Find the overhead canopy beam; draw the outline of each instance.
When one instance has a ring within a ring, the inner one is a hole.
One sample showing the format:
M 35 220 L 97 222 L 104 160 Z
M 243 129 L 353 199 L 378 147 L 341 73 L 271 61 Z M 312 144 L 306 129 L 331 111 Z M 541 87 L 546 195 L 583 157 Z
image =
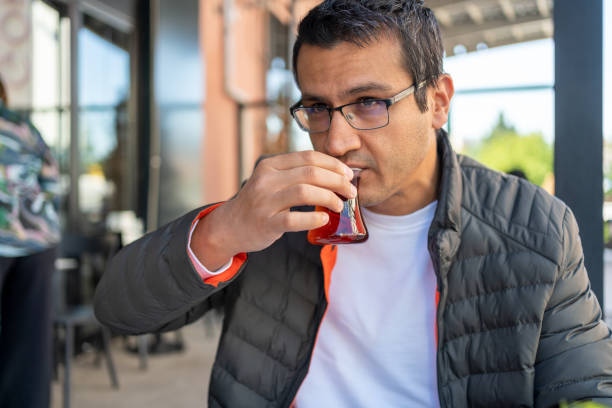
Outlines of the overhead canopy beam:
M 478 25 L 482 24 L 484 20 L 484 16 L 481 10 L 475 3 L 471 2 L 470 2 L 465 5 L 465 8 L 468 14 L 473 21 Z
M 129 33 L 133 32 L 135 26 L 133 9 L 135 6 L 135 0 L 56 0 L 61 3 L 69 5 L 75 3 L 80 11 L 91 16 L 100 21 L 122 32 Z
M 426 0 L 425 4 L 433 10 L 440 23 L 446 52 L 448 56 L 454 55 L 454 50 L 457 45 L 463 45 L 467 51 L 475 51 L 480 44 L 484 44 L 489 48 L 520 42 L 552 37 L 552 21 L 550 14 L 552 7 L 552 0 L 525 0 L 519 4 L 512 0 Z
M 548 19 L 544 19 L 540 16 L 523 16 L 525 17 L 516 18 L 512 21 L 506 20 L 487 21 L 477 25 L 471 24 L 456 25 L 450 29 L 443 29 L 443 36 L 449 39 L 451 38 L 479 33 L 484 31 L 505 29 L 514 26 L 532 23 L 541 21 L 545 21 Z
M 545 17 L 549 17 L 550 15 L 550 10 L 548 6 L 548 1 L 546 0 L 536 0 L 536 3 L 539 11 L 541 15 Z
M 450 5 L 458 5 L 462 7 L 467 3 L 471 2 L 471 0 L 425 0 L 425 6 L 426 6 L 432 9 L 437 8 L 441 8 L 446 7 Z
M 476 50 L 479 43 L 485 43 L 489 48 L 512 44 L 523 41 L 531 41 L 546 38 L 551 38 L 553 33 L 553 25 L 551 20 L 541 20 L 531 23 L 527 23 L 505 27 L 501 29 L 493 29 L 482 32 L 476 32 L 461 36 L 447 38 L 443 35 L 444 46 L 448 56 L 454 55 L 454 47 L 459 44 L 464 46 L 468 52 Z
M 511 0 L 499 0 L 500 4 L 501 7 L 504 14 L 508 20 L 513 21 L 516 19 L 516 13 L 514 7 L 510 1 Z

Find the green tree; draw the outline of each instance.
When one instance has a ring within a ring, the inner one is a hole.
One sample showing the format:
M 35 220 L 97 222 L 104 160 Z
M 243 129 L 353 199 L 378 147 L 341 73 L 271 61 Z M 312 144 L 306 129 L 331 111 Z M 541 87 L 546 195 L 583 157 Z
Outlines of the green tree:
M 489 167 L 503 172 L 507 172 L 518 169 L 522 170 L 530 181 L 539 186 L 543 183 L 547 175 L 553 171 L 553 149 L 544 139 L 541 133 L 533 133 L 525 135 L 520 135 L 513 126 L 507 123 L 502 112 L 500 114 L 498 120 L 490 134 L 477 144 L 466 148 L 465 153 Z

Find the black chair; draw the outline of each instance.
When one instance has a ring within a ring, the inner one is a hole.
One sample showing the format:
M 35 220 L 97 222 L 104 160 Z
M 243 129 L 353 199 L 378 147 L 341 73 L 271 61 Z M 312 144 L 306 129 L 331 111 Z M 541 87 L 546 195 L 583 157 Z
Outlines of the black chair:
M 71 382 L 71 363 L 75 349 L 76 333 L 80 328 L 91 327 L 95 328 L 101 337 L 101 348 L 104 355 L 112 387 L 118 389 L 119 385 L 110 347 L 111 334 L 107 328 L 99 324 L 95 317 L 91 301 L 96 282 L 101 275 L 107 262 L 119 246 L 112 242 L 112 236 L 103 235 L 95 236 L 84 236 L 73 234 L 68 234 L 63 236 L 59 251 L 59 257 L 56 263 L 56 278 L 54 282 L 56 299 L 54 323 L 55 331 L 55 373 L 57 379 L 57 366 L 60 360 L 58 356 L 61 342 L 63 345 L 64 376 L 63 381 L 63 407 L 70 408 Z M 63 331 L 63 338 L 58 335 Z

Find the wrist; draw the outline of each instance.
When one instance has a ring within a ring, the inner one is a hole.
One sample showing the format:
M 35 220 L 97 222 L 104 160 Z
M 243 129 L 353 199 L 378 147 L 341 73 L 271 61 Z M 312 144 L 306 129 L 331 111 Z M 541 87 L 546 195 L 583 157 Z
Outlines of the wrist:
M 232 227 L 229 223 L 232 218 L 228 213 L 228 203 L 224 203 L 202 218 L 199 221 L 192 235 L 191 242 L 191 248 L 194 254 L 202 264 L 209 270 L 213 271 L 217 270 L 223 266 L 240 251 L 234 249 L 235 241 L 232 237 Z

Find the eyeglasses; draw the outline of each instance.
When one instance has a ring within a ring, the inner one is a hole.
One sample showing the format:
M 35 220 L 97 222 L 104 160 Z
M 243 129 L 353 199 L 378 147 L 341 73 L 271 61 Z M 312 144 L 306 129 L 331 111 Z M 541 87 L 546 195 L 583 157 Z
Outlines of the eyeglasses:
M 368 99 L 343 105 L 338 107 L 328 107 L 320 105 L 309 107 L 301 106 L 301 100 L 290 108 L 290 112 L 302 130 L 311 133 L 318 133 L 328 131 L 331 125 L 332 116 L 334 111 L 340 111 L 347 122 L 354 128 L 360 130 L 369 130 L 381 128 L 387 126 L 389 122 L 389 107 L 415 92 L 426 84 L 426 80 L 417 85 L 413 85 L 390 98 L 384 99 Z

